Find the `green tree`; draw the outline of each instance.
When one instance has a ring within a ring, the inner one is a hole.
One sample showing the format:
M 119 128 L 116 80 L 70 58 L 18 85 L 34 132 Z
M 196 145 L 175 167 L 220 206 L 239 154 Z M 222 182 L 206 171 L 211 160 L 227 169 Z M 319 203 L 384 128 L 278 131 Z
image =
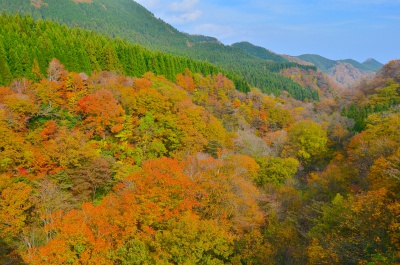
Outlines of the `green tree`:
M 292 158 L 267 157 L 263 158 L 260 158 L 255 161 L 260 165 L 260 169 L 258 175 L 256 179 L 256 183 L 261 186 L 267 183 L 271 183 L 281 185 L 285 183 L 285 181 L 290 180 L 296 173 L 298 169 L 299 163 L 296 159 Z
M 306 120 L 297 123 L 290 128 L 288 134 L 288 143 L 284 151 L 287 156 L 292 156 L 298 158 L 300 162 L 306 166 L 312 165 L 311 163 L 315 162 L 325 154 L 328 150 L 327 146 L 328 142 L 327 132 L 322 128 L 322 126 L 310 120 Z
M 4 49 L 2 42 L 0 40 L 0 85 L 6 85 L 10 84 L 12 80 L 12 75 L 9 66 L 7 62 L 6 52 Z

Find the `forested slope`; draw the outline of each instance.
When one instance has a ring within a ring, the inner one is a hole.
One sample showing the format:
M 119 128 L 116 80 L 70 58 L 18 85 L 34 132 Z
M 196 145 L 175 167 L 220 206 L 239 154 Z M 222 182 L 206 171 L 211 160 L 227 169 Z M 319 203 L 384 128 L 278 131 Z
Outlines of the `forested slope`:
M 187 35 L 178 31 L 161 20 L 156 18 L 147 10 L 132 0 L 95 0 L 87 2 L 77 3 L 71 0 L 49 0 L 45 1 L 11 0 L 0 1 L 0 9 L 12 14 L 18 13 L 31 15 L 34 19 L 49 19 L 66 25 L 70 27 L 79 27 L 94 30 L 112 37 L 118 37 L 134 43 L 140 44 L 153 50 L 166 52 L 202 61 L 207 61 L 237 74 L 241 74 L 251 86 L 256 86 L 266 93 L 272 93 L 278 95 L 285 90 L 292 94 L 295 98 L 303 100 L 307 98 L 312 99 L 318 99 L 318 94 L 314 91 L 308 91 L 291 80 L 276 73 L 276 69 L 291 67 L 304 67 L 293 63 L 284 64 L 267 62 L 248 53 L 243 50 L 223 45 L 212 38 Z
M 372 81 L 360 84 L 354 91 L 347 94 L 345 101 L 350 101 L 349 106 L 343 109 L 342 114 L 355 120 L 355 125 L 354 130 L 359 131 L 364 130 L 368 124 L 367 120 L 368 116 L 375 113 L 379 113 L 391 110 L 394 107 L 400 103 L 400 99 L 398 94 L 400 90 L 399 87 L 400 80 L 399 75 L 399 61 L 391 61 L 380 70 Z
M 256 88 L 250 88 L 240 75 L 253 71 L 233 73 L 208 63 L 152 51 L 126 41 L 103 36 L 91 31 L 70 28 L 51 22 L 13 15 L 2 14 L 0 21 L 0 264 L 66 264 L 270 264 L 274 265 L 369 264 L 400 264 L 400 258 L 400 105 L 400 60 L 388 62 L 374 77 L 351 90 L 342 89 L 313 67 L 293 68 L 273 63 L 268 66 L 302 88 L 296 98 L 285 92 L 279 96 L 267 95 Z M 317 91 L 320 101 L 296 100 L 309 91 Z M 197 36 L 196 42 L 206 45 L 216 40 Z M 36 5 L 46 5 L 41 1 L 34 1 Z
M 120 39 L 112 39 L 93 32 L 77 28 L 71 29 L 49 21 L 35 21 L 29 17 L 21 17 L 17 15 L 1 15 L 0 20 L 1 29 L 0 48 L 0 66 L 4 69 L 0 74 L 0 84 L 9 84 L 13 79 L 24 77 L 39 79 L 45 72 L 49 62 L 54 58 L 58 58 L 65 65 L 67 69 L 90 74 L 94 71 L 108 70 L 132 76 L 139 76 L 149 71 L 159 75 L 163 75 L 170 80 L 174 80 L 176 74 L 187 68 L 192 71 L 202 73 L 206 75 L 222 73 L 228 74 L 235 83 L 237 89 L 243 91 L 249 91 L 249 86 L 245 80 L 238 75 L 205 62 L 196 61 L 183 57 L 174 56 L 163 53 L 150 51 L 138 45 L 134 45 Z M 299 85 L 295 88 L 302 89 Z
M 261 59 L 268 60 L 276 62 L 289 62 L 287 59 L 264 48 L 259 46 L 256 46 L 248 42 L 240 42 L 230 45 L 233 47 L 241 49 Z
M 35 81 L 19 79 L 7 87 L 0 87 L 0 132 L 2 139 L 0 146 L 0 262 L 15 264 L 128 264 L 132 262 L 155 264 L 163 263 L 216 264 L 355 264 L 371 262 L 393 264 L 399 261 L 398 221 L 399 211 L 398 193 L 399 147 L 399 114 L 395 105 L 368 118 L 366 129 L 359 134 L 352 134 L 352 120 L 339 115 L 341 103 L 330 98 L 314 103 L 304 103 L 285 96 L 279 98 L 269 97 L 255 90 L 245 94 L 236 90 L 233 82 L 221 74 L 207 76 L 187 70 L 175 76 L 176 84 L 150 72 L 139 78 L 130 78 L 106 70 L 90 76 L 68 71 L 54 58 L 42 78 Z M 379 96 L 387 86 L 399 86 L 397 79 L 389 79 L 398 75 L 398 61 L 386 66 L 381 78 L 368 91 L 370 100 L 390 101 L 390 97 Z M 391 89 L 392 93 L 399 95 L 399 89 Z
M 301 60 L 306 61 L 312 63 L 320 69 L 329 75 L 338 83 L 345 87 L 353 87 L 362 81 L 367 79 L 371 79 L 373 76 L 383 65 L 377 61 L 373 59 L 369 59 L 362 63 L 356 61 L 352 59 L 338 60 L 331 60 L 318 55 L 312 54 L 306 54 L 298 56 Z

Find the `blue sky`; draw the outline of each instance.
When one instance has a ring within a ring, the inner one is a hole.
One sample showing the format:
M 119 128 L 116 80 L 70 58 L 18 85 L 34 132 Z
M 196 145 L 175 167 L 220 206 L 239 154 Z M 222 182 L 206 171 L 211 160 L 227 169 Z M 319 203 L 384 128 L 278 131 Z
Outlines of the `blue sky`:
M 308 53 L 318 54 L 331 59 L 344 59 L 351 58 L 362 62 L 368 58 L 374 58 L 383 63 L 393 59 L 400 59 L 400 0 L 265 0 L 135 0 L 160 18 L 181 31 L 193 34 L 201 34 L 215 37 L 227 45 L 241 41 L 247 41 L 281 54 L 298 55 Z

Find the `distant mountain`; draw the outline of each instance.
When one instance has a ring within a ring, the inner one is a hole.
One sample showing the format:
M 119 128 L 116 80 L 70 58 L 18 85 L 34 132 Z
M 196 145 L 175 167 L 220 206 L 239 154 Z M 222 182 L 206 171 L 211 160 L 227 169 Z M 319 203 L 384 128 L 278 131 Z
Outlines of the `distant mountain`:
M 282 54 L 281 56 L 283 57 L 290 62 L 294 62 L 301 65 L 312 66 L 314 66 L 314 64 L 306 61 L 302 60 L 299 58 L 295 56 L 293 56 Z
M 79 27 L 96 31 L 109 36 L 124 39 L 144 46 L 153 50 L 165 52 L 211 63 L 243 76 L 250 85 L 257 87 L 265 93 L 278 95 L 284 90 L 288 91 L 294 98 L 302 100 L 306 98 L 318 99 L 318 91 L 306 89 L 290 79 L 279 74 L 280 70 L 291 67 L 302 67 L 309 68 L 314 66 L 304 66 L 288 62 L 279 63 L 259 58 L 243 50 L 221 44 L 216 38 L 197 35 L 191 35 L 179 31 L 155 16 L 141 5 L 131 0 L 20 0 L 1 0 L 0 9 L 8 13 L 30 14 L 34 19 L 49 19 L 69 27 Z
M 377 72 L 375 80 L 376 82 L 375 86 L 377 87 L 381 87 L 385 85 L 386 84 L 388 79 L 391 79 L 398 83 L 400 83 L 400 60 L 392 60 L 386 64 Z M 400 89 L 399 92 L 400 94 Z
M 276 62 L 289 62 L 288 60 L 281 56 L 268 50 L 265 48 L 258 46 L 256 46 L 248 42 L 238 42 L 240 43 L 235 43 L 231 45 L 232 47 L 240 49 L 245 51 L 252 55 L 261 59 L 268 60 Z
M 348 87 L 353 85 L 359 82 L 364 78 L 368 78 L 371 75 L 373 75 L 373 72 L 369 70 L 368 71 L 364 70 L 362 70 L 353 66 L 352 64 L 343 62 L 339 62 L 333 67 L 329 69 L 328 68 L 327 74 L 329 75 L 338 83 Z
M 374 71 L 365 65 L 359 62 L 352 59 L 345 59 L 343 60 L 338 60 L 339 63 L 347 63 L 351 65 L 355 68 L 360 70 L 369 71 Z
M 352 59 L 338 60 L 333 60 L 323 57 L 319 55 L 311 54 L 307 54 L 296 57 L 304 61 L 310 62 L 326 73 L 330 75 L 337 82 L 343 85 L 348 86 L 358 82 L 376 72 L 384 65 L 373 59 L 369 59 L 362 63 L 356 61 Z
M 313 54 L 306 54 L 298 56 L 299 59 L 309 62 L 313 64 L 320 69 L 325 72 L 328 72 L 328 70 L 334 67 L 338 64 L 338 62 L 333 60 L 328 59 L 319 55 Z
M 361 70 L 377 72 L 379 70 L 383 67 L 383 64 L 379 62 L 374 59 L 370 58 L 365 61 L 366 62 L 360 63 L 354 60 L 350 59 L 343 60 L 339 60 L 339 62 L 341 62 L 348 63 L 352 65 L 356 68 Z
M 347 116 L 355 121 L 354 130 L 359 132 L 365 129 L 367 125 L 372 123 L 367 121 L 369 116 L 376 113 L 376 117 L 386 118 L 392 114 L 399 112 L 400 98 L 400 60 L 392 60 L 380 68 L 378 72 L 367 82 L 362 82 L 347 94 L 346 93 L 342 100 L 346 104 L 340 103 L 340 105 L 348 106 L 342 110 L 342 115 Z M 366 60 L 373 65 L 376 64 L 373 59 Z
M 362 63 L 364 65 L 370 69 L 374 71 L 379 71 L 383 66 L 383 64 L 375 60 L 375 59 L 370 58 L 368 59 Z

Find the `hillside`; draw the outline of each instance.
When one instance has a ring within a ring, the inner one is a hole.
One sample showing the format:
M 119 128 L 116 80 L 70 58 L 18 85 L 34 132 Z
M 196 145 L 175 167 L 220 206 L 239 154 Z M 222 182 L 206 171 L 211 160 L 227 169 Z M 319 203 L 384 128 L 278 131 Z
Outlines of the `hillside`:
M 358 83 L 364 79 L 368 79 L 375 74 L 371 71 L 367 70 L 361 70 L 358 68 L 354 68 L 353 64 L 341 62 L 336 65 L 328 70 L 327 74 L 331 76 L 333 80 L 342 85 L 345 87 L 351 87 Z
M 280 55 L 284 58 L 290 62 L 294 62 L 298 64 L 310 66 L 316 66 L 313 63 L 302 60 L 299 58 L 295 56 L 287 55 Z
M 381 260 L 396 265 L 400 248 L 398 219 L 400 206 L 397 195 L 400 190 L 398 179 L 400 152 L 399 78 L 400 64 L 397 60 L 386 65 L 370 85 L 367 103 L 378 107 L 372 116 L 365 117 L 366 127 L 358 134 L 352 134 L 353 120 L 339 115 L 339 104 L 332 97 L 316 103 L 304 103 L 283 95 L 279 98 L 266 96 L 255 89 L 245 94 L 236 90 L 232 81 L 220 74 L 206 76 L 186 70 L 177 74 L 173 82 L 149 72 L 138 78 L 130 78 L 111 71 L 103 71 L 89 76 L 66 70 L 55 58 L 45 70 L 46 74 L 35 80 L 17 80 L 9 86 L 0 86 L 0 162 L 0 263 L 22 265 L 59 264 L 129 264 L 133 262 L 153 264 L 240 264 L 305 265 L 330 264 L 333 258 L 340 264 L 366 264 Z M 310 72 L 299 69 L 287 73 L 307 84 L 322 82 L 329 88 L 329 84 L 322 75 L 314 80 Z M 343 114 L 350 116 L 354 114 L 364 106 L 344 105 Z M 47 26 L 56 24 L 40 22 Z
M 202 36 L 193 36 L 180 32 L 161 20 L 154 17 L 154 15 L 132 0 L 96 0 L 77 3 L 71 0 L 49 0 L 45 1 L 11 0 L 0 1 L 0 8 L 6 12 L 13 13 L 29 14 L 36 19 L 49 19 L 66 25 L 70 27 L 80 27 L 97 31 L 112 37 L 118 36 L 131 42 L 140 44 L 151 49 L 208 62 L 242 75 L 251 86 L 256 86 L 266 93 L 273 93 L 278 96 L 284 89 L 298 99 L 318 99 L 317 91 L 308 91 L 291 80 L 275 72 L 284 68 L 293 67 L 306 67 L 293 63 L 282 63 L 267 62 L 242 50 L 223 45 L 214 38 Z M 43 3 L 39 5 L 30 3 Z
M 217 39 L 205 36 L 187 36 L 181 50 L 199 47 L 197 56 L 224 62 L 225 66 L 148 48 L 118 36 L 103 35 L 96 31 L 63 25 L 51 20 L 35 19 L 28 15 L 2 13 L 0 20 L 0 265 L 123 265 L 142 264 L 229 265 L 399 265 L 400 258 L 400 60 L 393 60 L 382 67 L 368 80 L 364 79 L 351 89 L 346 89 L 317 67 L 298 58 L 282 56 L 290 61 L 277 63 L 260 57 L 267 56 L 264 49 L 250 44 L 243 44 L 249 52 L 236 47 L 222 45 Z M 346 80 L 362 72 L 377 68 L 379 63 L 371 59 L 361 64 L 352 60 L 333 61 L 319 56 L 304 56 Z M 119 0 L 64 0 L 65 16 L 70 19 L 69 9 L 83 10 L 100 7 L 105 18 L 108 10 L 130 2 Z M 56 0 L 26 0 L 21 8 L 29 7 L 34 12 L 45 12 Z M 264 89 L 249 86 L 249 82 Z
M 379 70 L 383 65 L 375 60 L 373 59 L 369 59 L 362 63 L 356 61 L 352 59 L 338 60 L 331 60 L 326 58 L 319 55 L 308 54 L 298 56 L 299 59 L 309 62 L 313 64 L 323 71 L 328 74 L 337 82 L 347 87 L 351 86 L 358 83 L 364 78 L 369 78 L 369 76 Z
M 323 71 L 326 72 L 330 69 L 337 65 L 338 63 L 337 61 L 331 60 L 327 58 L 323 57 L 319 55 L 311 54 L 303 54 L 305 55 L 296 56 L 301 60 L 309 62 L 313 64 L 318 68 Z
M 268 60 L 276 62 L 288 62 L 288 60 L 279 55 L 272 52 L 262 47 L 258 46 L 256 46 L 248 42 L 238 42 L 240 43 L 235 43 L 230 46 L 237 48 L 238 48 L 247 52 L 252 55 L 261 59 Z
M 237 89 L 241 91 L 249 91 L 249 85 L 247 80 L 252 80 L 253 85 L 258 87 L 265 93 L 278 95 L 284 90 L 297 99 L 318 99 L 319 95 L 317 91 L 305 88 L 290 79 L 279 74 L 261 69 L 244 69 L 237 65 L 233 65 L 230 71 L 203 61 L 196 61 L 185 57 L 150 51 L 140 46 L 118 39 L 111 39 L 96 33 L 79 29 L 70 29 L 48 21 L 35 21 L 28 17 L 2 15 L 0 20 L 2 36 L 0 40 L 3 67 L 9 69 L 0 73 L 3 78 L 2 83 L 7 84 L 14 78 L 32 76 L 32 68 L 37 60 L 37 67 L 41 72 L 50 60 L 56 56 L 69 70 L 82 71 L 89 74 L 94 70 L 113 70 L 132 76 L 139 76 L 148 70 L 158 74 L 162 74 L 170 80 L 174 80 L 174 74 L 187 68 L 192 71 L 207 74 L 223 73 L 229 76 L 235 83 Z M 270 68 L 277 72 L 289 66 L 285 64 L 277 64 L 265 62 L 271 64 Z M 219 56 L 228 56 L 221 52 Z
M 235 80 L 236 89 L 248 92 L 249 87 L 245 80 L 238 75 L 230 73 L 225 70 L 204 62 L 195 61 L 190 59 L 151 51 L 144 48 L 119 39 L 112 39 L 90 31 L 78 29 L 70 29 L 49 21 L 35 21 L 31 18 L 27 17 L 22 18 L 18 15 L 12 16 L 0 15 L 1 34 L 0 43 L 0 64 L 3 70 L 0 74 L 0 84 L 7 85 L 14 79 L 25 77 L 32 79 L 36 79 L 45 74 L 48 63 L 54 58 L 60 60 L 68 69 L 89 74 L 103 70 L 113 71 L 131 76 L 138 77 L 149 71 L 164 76 L 171 81 L 175 80 L 175 75 L 181 72 L 187 68 L 192 71 L 202 73 L 206 75 L 211 74 L 225 73 Z
M 362 63 L 362 64 L 370 69 L 370 70 L 377 71 L 382 68 L 383 64 L 379 62 L 374 59 L 370 58 L 368 59 Z
M 351 118 L 355 121 L 355 130 L 360 131 L 366 128 L 368 121 L 368 117 L 373 114 L 380 113 L 385 116 L 384 113 L 392 110 L 397 111 L 394 107 L 399 105 L 400 101 L 399 93 L 400 89 L 399 85 L 400 81 L 400 60 L 392 60 L 378 71 L 373 79 L 367 82 L 363 82 L 356 87 L 352 92 L 344 95 L 342 100 L 348 105 L 347 109 L 343 110 L 343 114 Z
M 338 60 L 338 62 L 342 63 L 346 63 L 351 65 L 355 68 L 361 70 L 367 71 L 370 70 L 372 71 L 372 69 L 371 69 L 367 66 L 352 59 L 346 59 L 344 60 Z
M 362 63 L 360 63 L 354 60 L 350 59 L 342 60 L 338 60 L 338 62 L 348 63 L 355 67 L 356 68 L 361 70 L 377 72 L 378 71 L 383 67 L 383 64 L 382 64 L 374 59 L 370 58 L 371 59 L 368 59 Z

